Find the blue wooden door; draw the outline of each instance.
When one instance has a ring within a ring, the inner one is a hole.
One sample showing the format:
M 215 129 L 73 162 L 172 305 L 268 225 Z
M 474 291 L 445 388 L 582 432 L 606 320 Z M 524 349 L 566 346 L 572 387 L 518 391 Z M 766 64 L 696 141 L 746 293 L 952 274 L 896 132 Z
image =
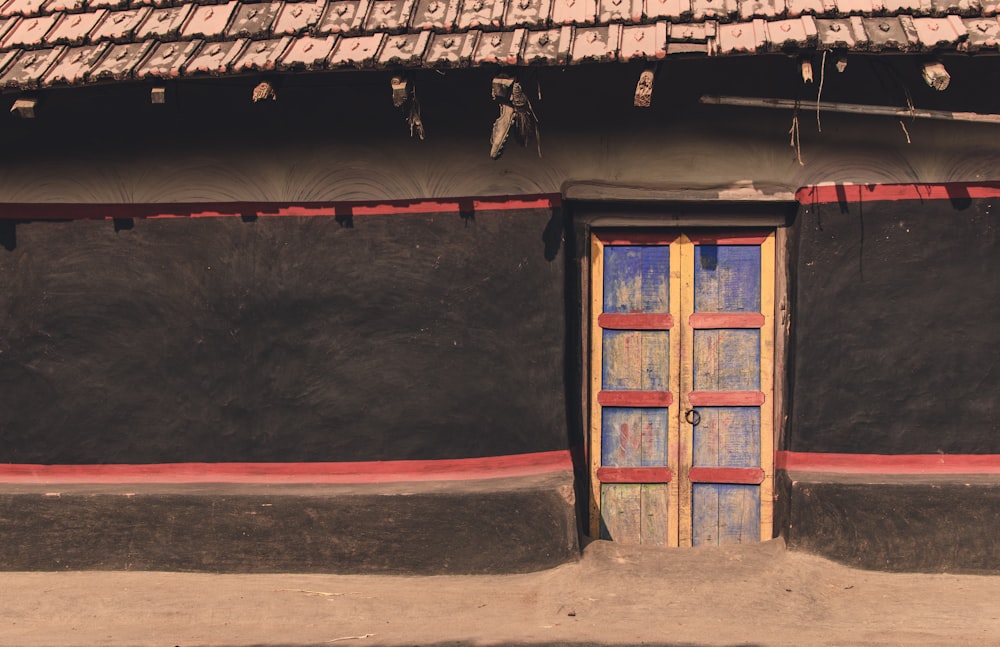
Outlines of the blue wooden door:
M 681 546 L 748 542 L 771 536 L 771 379 L 773 347 L 773 234 L 768 232 L 716 232 L 608 231 L 595 233 L 592 242 L 591 409 L 592 533 L 615 541 Z

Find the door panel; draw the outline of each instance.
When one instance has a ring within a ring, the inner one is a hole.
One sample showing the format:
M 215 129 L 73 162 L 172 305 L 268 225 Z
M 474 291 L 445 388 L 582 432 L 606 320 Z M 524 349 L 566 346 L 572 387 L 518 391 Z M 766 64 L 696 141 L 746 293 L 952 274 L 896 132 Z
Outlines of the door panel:
M 591 411 L 592 533 L 618 541 L 675 545 L 739 543 L 770 536 L 772 453 L 771 391 L 773 359 L 773 232 L 608 231 L 595 233 L 592 239 Z
M 606 512 L 601 521 L 601 537 L 625 543 L 666 545 L 668 540 L 668 504 L 669 494 L 667 485 L 658 483 L 626 484 L 607 483 L 602 485 L 602 499 L 601 506 Z
M 760 312 L 761 299 L 760 284 L 760 247 L 755 245 L 722 245 L 699 242 L 694 249 L 694 312 Z
M 668 456 L 667 448 L 668 424 L 667 408 L 635 408 L 603 407 L 601 448 L 602 452 L 602 467 L 660 467 L 667 466 Z
M 699 424 L 693 427 L 693 465 L 701 467 L 752 467 L 757 466 L 760 451 L 760 411 L 758 407 L 695 407 L 700 419 Z
M 670 361 L 669 354 L 669 330 L 604 330 L 604 352 L 602 390 L 622 390 L 663 391 L 668 389 Z
M 670 313 L 669 294 L 669 275 L 670 249 L 668 245 L 658 246 L 617 245 L 604 247 L 604 291 L 603 300 L 605 313 Z
M 701 545 L 719 545 L 755 542 L 760 540 L 760 487 L 753 485 L 693 483 L 693 527 L 692 544 L 696 546 Z
M 744 329 L 693 330 L 694 362 L 693 389 L 697 391 L 758 391 L 760 387 L 760 331 Z

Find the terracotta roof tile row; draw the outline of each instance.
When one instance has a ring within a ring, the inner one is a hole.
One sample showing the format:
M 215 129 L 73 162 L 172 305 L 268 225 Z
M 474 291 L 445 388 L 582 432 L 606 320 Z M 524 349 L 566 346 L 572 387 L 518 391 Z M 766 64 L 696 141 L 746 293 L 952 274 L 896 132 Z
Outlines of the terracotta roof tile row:
M 1000 27 L 996 13 L 1000 0 L 326 0 L 202 3 L 165 0 L 9 0 L 0 7 L 0 86 L 23 89 L 94 81 L 176 77 L 185 75 L 401 66 L 456 67 L 475 65 L 563 65 L 583 62 L 663 58 L 675 54 L 727 55 L 815 48 L 873 52 L 968 51 L 997 50 Z

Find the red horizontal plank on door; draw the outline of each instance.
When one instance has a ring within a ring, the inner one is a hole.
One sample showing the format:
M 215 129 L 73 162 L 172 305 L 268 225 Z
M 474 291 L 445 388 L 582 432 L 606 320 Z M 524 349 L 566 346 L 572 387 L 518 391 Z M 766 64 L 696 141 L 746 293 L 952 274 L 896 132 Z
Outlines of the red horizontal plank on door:
M 690 467 L 688 476 L 692 483 L 737 484 L 758 485 L 764 480 L 764 471 L 760 468 L 718 467 Z
M 692 232 L 688 234 L 688 238 L 696 245 L 760 245 L 767 239 L 769 232 L 764 230 L 722 230 L 718 231 Z
M 604 329 L 629 330 L 666 330 L 673 327 L 673 316 L 668 314 L 627 313 L 623 314 L 611 313 L 603 313 L 598 316 L 598 325 Z
M 598 393 L 598 403 L 603 406 L 648 407 L 667 407 L 673 403 L 673 397 L 671 392 L 655 391 L 613 391 L 603 390 Z
M 641 484 L 646 483 L 666 483 L 672 481 L 672 471 L 666 467 L 600 467 L 597 471 L 597 479 L 603 483 Z
M 596 231 L 594 234 L 596 238 L 606 245 L 665 245 L 674 241 L 678 235 L 659 231 L 633 231 L 627 230 L 610 230 Z
M 697 406 L 761 406 L 765 401 L 765 393 L 758 391 L 694 391 L 689 394 L 690 405 Z
M 694 313 L 689 318 L 689 325 L 695 329 L 741 329 L 760 328 L 764 325 L 765 317 L 759 313 Z

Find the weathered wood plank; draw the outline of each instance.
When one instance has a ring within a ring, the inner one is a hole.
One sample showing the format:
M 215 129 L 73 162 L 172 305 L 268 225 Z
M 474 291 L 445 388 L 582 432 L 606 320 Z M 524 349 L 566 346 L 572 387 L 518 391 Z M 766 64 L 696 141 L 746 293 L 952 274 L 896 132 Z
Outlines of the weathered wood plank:
M 760 383 L 760 331 L 752 329 L 736 329 L 732 330 L 697 330 L 693 331 L 694 343 L 694 390 L 709 391 L 758 391 Z
M 758 407 L 721 407 L 716 409 L 718 421 L 719 435 L 718 452 L 715 465 L 731 467 L 755 467 L 759 465 L 761 413 Z
M 637 544 L 641 542 L 641 515 L 640 484 L 602 484 L 601 489 L 601 537 L 624 543 Z
M 678 236 L 671 244 L 671 258 L 675 260 L 670 267 L 669 284 L 670 312 L 678 315 L 682 312 L 681 303 L 681 248 L 685 242 Z M 679 523 L 680 479 L 675 477 L 668 487 L 668 508 L 667 546 L 678 546 L 679 536 Z M 680 446 L 680 411 L 676 406 L 668 412 L 668 466 L 674 475 L 679 474 L 680 464 L 679 456 Z M 678 403 L 682 396 L 681 385 L 681 367 L 676 364 L 670 374 L 669 390 L 676 395 Z M 676 331 L 670 337 L 670 356 L 675 358 L 675 364 L 681 360 L 681 331 Z
M 676 485 L 678 527 L 677 532 L 677 541 L 679 546 L 690 546 L 692 542 L 692 491 L 688 476 L 688 471 L 692 463 L 692 425 L 683 420 L 684 412 L 691 408 L 690 394 L 693 389 L 693 330 L 688 326 L 682 326 L 680 330 L 679 372 L 679 406 L 677 410 L 678 426 L 677 451 L 678 461 Z M 695 260 L 694 247 L 686 237 L 682 236 L 679 246 L 678 280 L 680 296 L 679 303 L 679 321 L 687 321 L 694 310 L 695 268 Z
M 601 537 L 601 486 L 596 472 L 601 467 L 602 455 L 602 422 L 601 407 L 597 400 L 597 395 L 600 391 L 603 378 L 603 334 L 597 320 L 603 309 L 604 259 L 604 246 L 598 236 L 591 235 L 589 260 L 591 268 L 589 278 L 590 294 L 589 305 L 590 323 L 590 333 L 589 348 L 590 362 L 588 366 L 589 390 L 589 432 L 588 436 L 590 484 L 589 529 L 591 537 Z
M 722 545 L 755 542 L 759 540 L 759 487 L 755 485 L 739 485 L 696 483 L 693 487 L 693 545 Z
M 641 525 L 640 529 L 641 537 L 641 543 L 662 546 L 667 545 L 669 528 L 668 522 L 669 514 L 668 503 L 669 495 L 668 491 L 669 486 L 665 484 L 641 484 L 640 491 Z
M 695 256 L 695 297 L 694 312 L 743 312 L 760 313 L 760 247 L 745 245 L 697 245 L 694 250 Z
M 712 467 L 757 467 L 759 460 L 760 424 L 760 409 L 755 407 L 701 407 L 697 409 L 701 417 L 700 423 L 693 430 L 693 465 Z
M 693 347 L 692 352 L 692 390 L 709 391 L 720 391 L 719 383 L 720 363 L 719 336 L 720 330 L 694 330 L 692 334 Z
M 694 483 L 735 484 L 758 485 L 764 480 L 764 473 L 761 468 L 753 467 L 749 468 L 739 467 L 692 467 L 689 471 L 689 479 Z
M 719 330 L 718 352 L 720 353 L 718 383 L 718 390 L 759 390 L 760 382 L 760 330 L 741 329 L 739 330 Z
M 641 258 L 641 246 L 604 246 L 603 251 L 604 259 L 603 282 L 603 313 L 624 313 L 641 312 L 641 283 L 639 273 Z
M 697 425 L 693 427 L 692 434 L 692 466 L 719 466 L 720 428 L 719 409 L 714 407 L 699 407 L 695 409 L 700 417 Z
M 604 256 L 605 264 L 603 286 L 604 286 L 603 311 L 607 313 L 669 313 L 669 283 L 668 279 L 670 263 L 669 247 L 665 245 L 636 246 L 632 245 L 604 246 Z
M 689 325 L 696 329 L 759 328 L 765 324 L 765 316 L 758 313 L 694 313 L 689 318 Z
M 696 406 L 760 406 L 766 401 L 765 395 L 759 391 L 693 391 L 688 394 L 690 403 Z
M 733 544 L 757 542 L 760 538 L 760 487 L 753 485 L 715 485 L 710 487 L 718 488 L 719 504 L 719 517 L 718 538 L 719 544 Z
M 638 331 L 604 330 L 603 335 L 603 389 L 658 391 L 666 391 L 668 387 L 670 367 L 669 346 L 669 331 Z
M 598 393 L 598 402 L 603 406 L 648 407 L 667 407 L 673 403 L 673 395 L 668 391 L 607 391 L 603 390 Z
M 716 486 L 711 484 L 694 484 L 691 488 L 692 492 L 691 515 L 691 540 L 690 545 L 698 546 L 709 545 L 719 545 L 719 494 Z
M 777 353 L 775 338 L 776 318 L 775 284 L 778 279 L 775 266 L 776 260 L 776 232 L 774 232 L 761 244 L 761 311 L 764 315 L 765 321 L 761 328 L 760 375 L 760 390 L 766 395 L 760 409 L 760 430 L 759 463 L 764 474 L 759 493 L 760 539 L 765 540 L 771 538 L 774 532 L 773 521 L 774 450 L 776 441 L 775 415 L 780 415 L 780 410 L 774 406 L 776 391 L 774 383 L 776 373 L 775 368 L 775 360 Z
M 597 470 L 597 474 L 602 483 L 631 483 L 635 484 L 644 483 L 666 484 L 673 480 L 673 475 L 670 469 L 666 467 L 602 467 Z
M 649 246 L 641 248 L 641 282 L 642 312 L 656 313 L 669 312 L 670 303 L 669 298 L 669 284 L 670 250 L 669 246 Z
M 605 407 L 602 412 L 602 462 L 601 466 L 615 467 L 664 466 L 668 465 L 667 430 L 667 420 L 668 408 L 643 408 Z
M 672 328 L 674 324 L 673 317 L 669 313 L 661 314 L 629 313 L 621 314 L 603 313 L 598 318 L 598 325 L 604 329 L 631 330 L 666 330 Z

